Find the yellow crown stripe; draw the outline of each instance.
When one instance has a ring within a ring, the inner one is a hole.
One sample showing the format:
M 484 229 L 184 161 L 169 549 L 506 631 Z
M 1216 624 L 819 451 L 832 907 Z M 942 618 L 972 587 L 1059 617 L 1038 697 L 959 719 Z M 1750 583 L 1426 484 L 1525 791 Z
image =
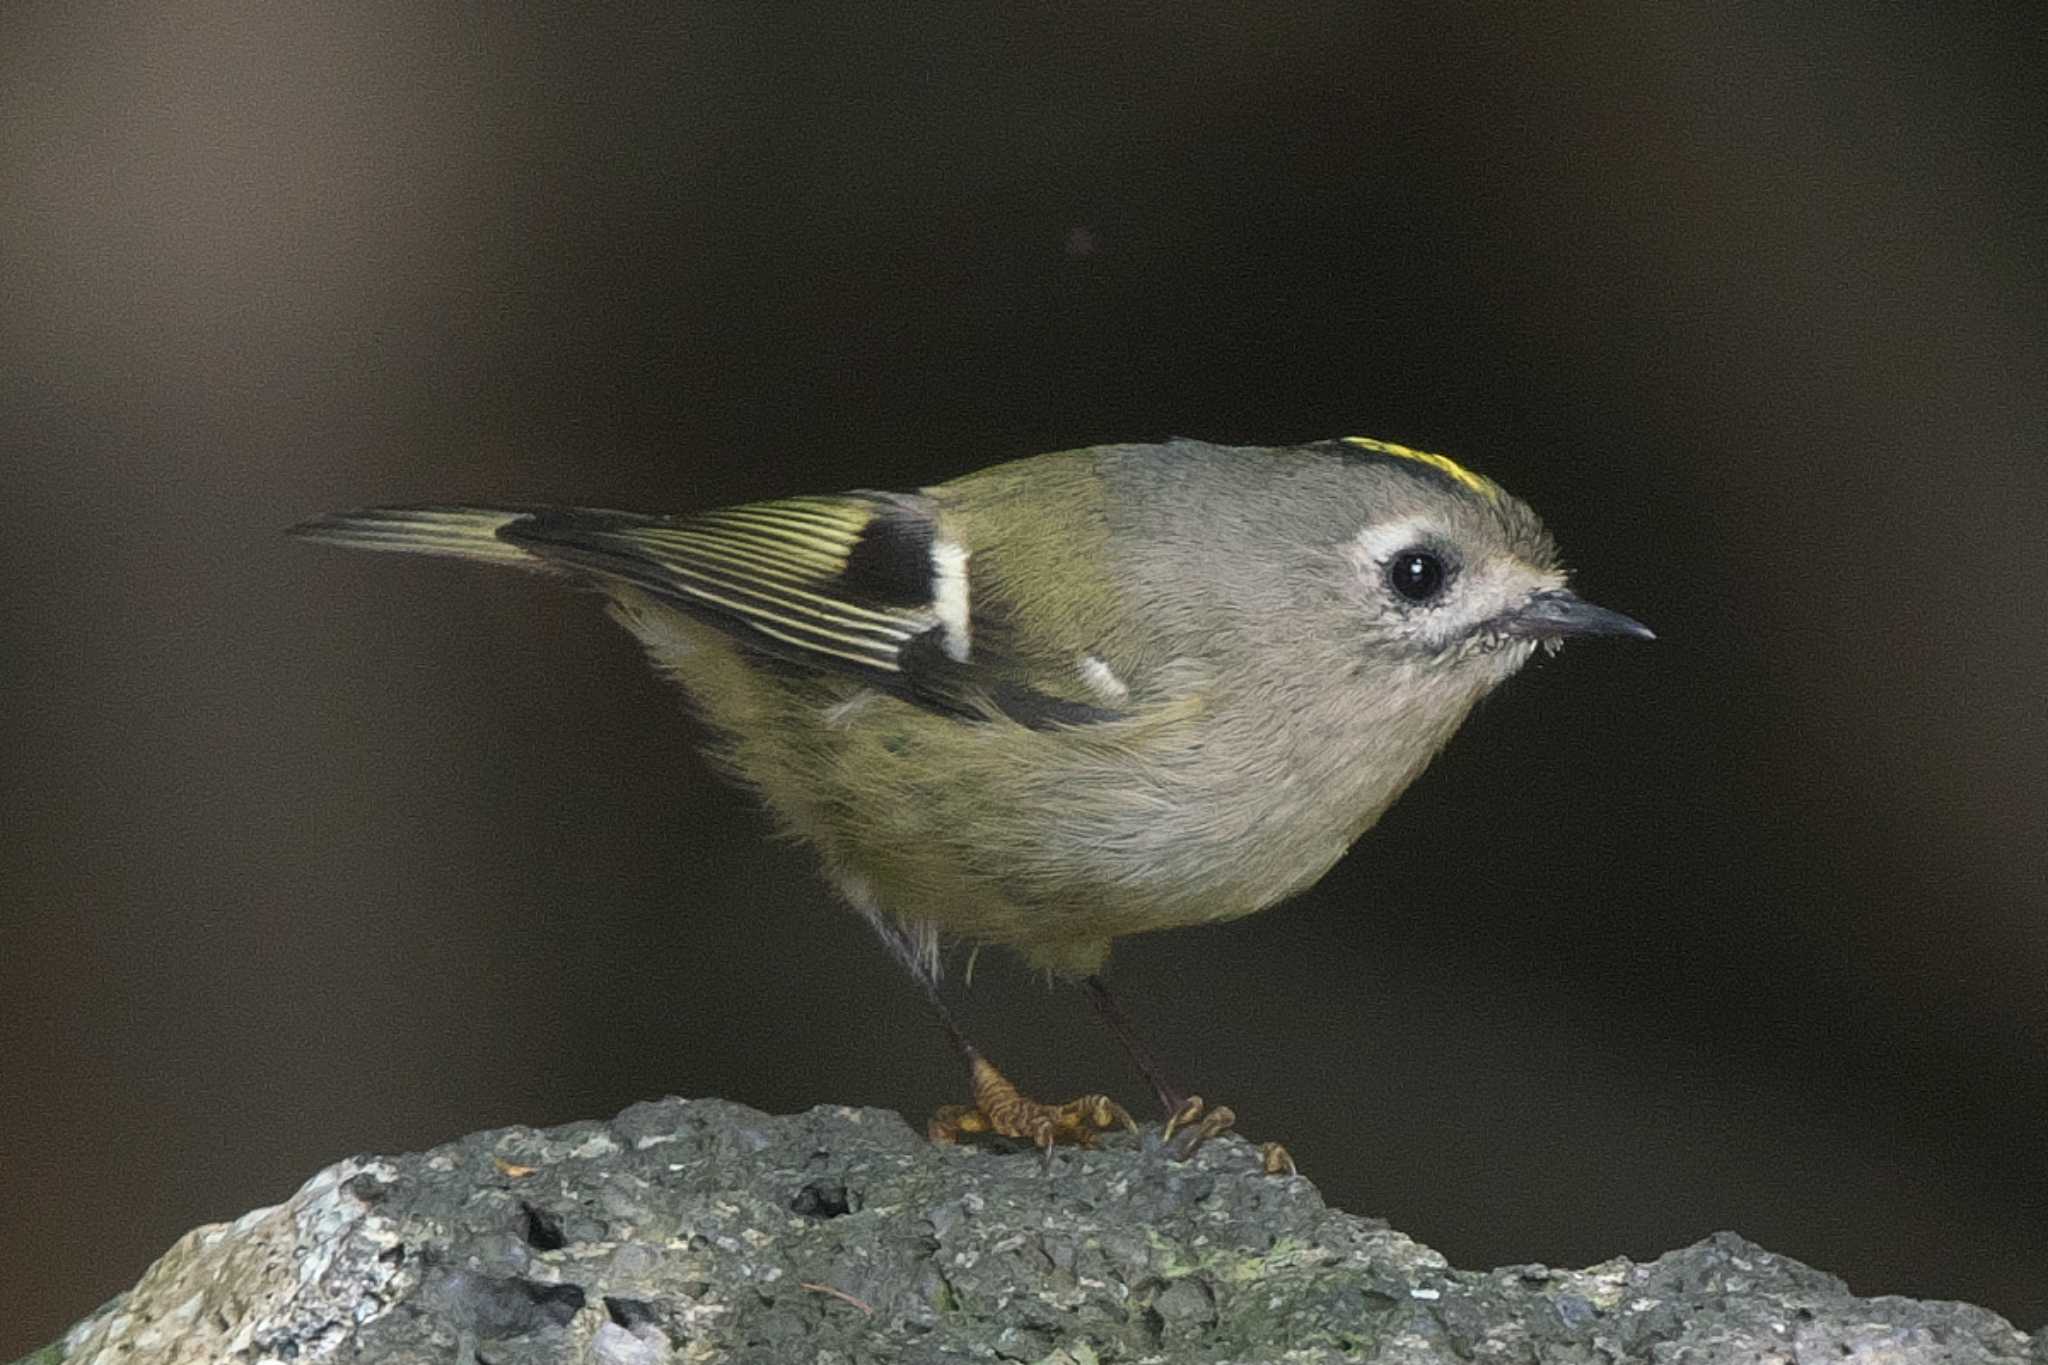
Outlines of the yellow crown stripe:
M 1435 469 L 1471 491 L 1491 500 L 1496 500 L 1502 495 L 1500 487 L 1488 479 L 1471 471 L 1445 455 L 1421 451 L 1397 444 L 1366 437 L 1343 437 L 1345 443 L 1378 453 L 1423 464 Z

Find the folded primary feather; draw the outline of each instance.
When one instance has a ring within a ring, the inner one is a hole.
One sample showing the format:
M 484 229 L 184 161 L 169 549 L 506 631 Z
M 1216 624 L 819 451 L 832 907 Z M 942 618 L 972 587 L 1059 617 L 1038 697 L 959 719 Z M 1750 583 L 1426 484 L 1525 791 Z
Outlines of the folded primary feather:
M 966 548 L 942 533 L 938 508 L 927 495 L 858 492 L 759 502 L 681 516 L 656 516 L 596 509 L 393 506 L 330 514 L 292 528 L 300 537 L 359 548 L 453 556 L 581 577 L 614 592 L 630 588 L 719 627 L 751 650 L 792 664 L 852 676 L 932 710 L 970 717 L 999 712 L 1028 725 L 1086 724 L 1114 714 L 1068 696 L 1073 679 L 1041 687 L 1001 644 L 1005 632 L 984 603 L 979 656 Z

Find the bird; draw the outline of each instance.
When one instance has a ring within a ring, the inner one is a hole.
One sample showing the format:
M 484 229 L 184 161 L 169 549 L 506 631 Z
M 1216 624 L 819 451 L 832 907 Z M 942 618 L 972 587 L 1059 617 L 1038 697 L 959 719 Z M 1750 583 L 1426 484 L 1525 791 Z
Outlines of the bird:
M 1370 437 L 1346 438 L 1244 448 L 1189 439 L 1094 446 L 1010 460 L 919 489 L 793 496 L 670 515 L 507 503 L 380 506 L 319 516 L 290 529 L 304 539 L 358 549 L 442 556 L 533 571 L 591 590 L 695 707 L 716 760 L 816 852 L 825 877 L 917 984 L 967 1067 L 971 1104 L 944 1106 L 927 1127 L 937 1142 L 987 1133 L 1052 1150 L 1136 1124 L 1106 1092 L 1041 1103 L 1014 1084 L 965 1037 L 940 990 L 947 947 L 1005 947 L 1054 978 L 1076 983 L 1152 1088 L 1185 1154 L 1236 1121 L 1168 1076 L 1104 977 L 1113 942 L 1130 935 L 1234 919 L 1275 906 L 1315 884 L 1425 769 L 1477 702 L 1544 650 L 1577 636 L 1656 638 L 1643 624 L 1573 593 L 1552 536 L 1530 506 L 1453 458 Z M 1267 1169 L 1292 1170 L 1283 1147 L 1267 1144 Z

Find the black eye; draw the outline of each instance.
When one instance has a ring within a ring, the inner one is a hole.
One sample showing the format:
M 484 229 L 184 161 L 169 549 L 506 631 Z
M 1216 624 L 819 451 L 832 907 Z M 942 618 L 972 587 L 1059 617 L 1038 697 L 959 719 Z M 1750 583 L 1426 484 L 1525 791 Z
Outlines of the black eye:
M 1442 589 L 1446 575 L 1442 560 L 1435 554 L 1420 550 L 1406 550 L 1396 555 L 1389 566 L 1389 581 L 1395 592 L 1411 602 L 1422 603 L 1436 596 Z

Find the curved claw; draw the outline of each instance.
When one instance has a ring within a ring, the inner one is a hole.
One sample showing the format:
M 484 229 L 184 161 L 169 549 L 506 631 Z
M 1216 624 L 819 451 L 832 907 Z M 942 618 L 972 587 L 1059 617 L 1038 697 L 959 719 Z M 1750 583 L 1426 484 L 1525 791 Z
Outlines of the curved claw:
M 1213 1110 L 1208 1110 L 1203 1099 L 1196 1095 L 1187 1098 L 1164 1122 L 1161 1141 L 1163 1145 L 1171 1145 L 1177 1133 L 1189 1134 L 1186 1140 L 1175 1152 L 1176 1159 L 1191 1159 L 1207 1140 L 1233 1127 L 1235 1120 L 1234 1111 L 1227 1106 L 1219 1106 Z
M 1208 1140 L 1234 1128 L 1235 1112 L 1227 1106 L 1218 1106 L 1210 1111 L 1199 1096 L 1190 1096 L 1164 1122 L 1161 1143 L 1172 1148 L 1176 1134 L 1185 1134 L 1185 1140 L 1173 1150 L 1174 1159 L 1186 1161 L 1193 1158 Z M 1295 1175 L 1299 1173 L 1291 1155 L 1281 1143 L 1265 1142 L 1260 1145 L 1262 1171 L 1269 1175 Z
M 1195 1123 L 1204 1112 L 1205 1102 L 1200 1095 L 1192 1095 L 1182 1102 L 1181 1106 L 1166 1118 L 1162 1133 L 1162 1143 L 1170 1143 L 1177 1131 L 1186 1126 Z
M 1218 1106 L 1202 1117 L 1199 1123 L 1189 1130 L 1190 1137 L 1179 1153 L 1181 1160 L 1192 1159 L 1204 1143 L 1218 1134 L 1230 1130 L 1235 1124 L 1235 1113 L 1229 1106 Z
M 1104 1094 L 1089 1094 L 1057 1105 L 1045 1104 L 1026 1097 L 988 1061 L 977 1056 L 972 1063 L 974 1106 L 947 1105 L 935 1112 L 928 1124 L 928 1138 L 937 1143 L 956 1143 L 962 1136 L 986 1133 L 1030 1142 L 1044 1153 L 1049 1164 L 1054 1147 L 1064 1144 L 1087 1148 L 1095 1145 L 1099 1133 L 1119 1125 L 1135 1134 L 1138 1126 L 1124 1108 Z

